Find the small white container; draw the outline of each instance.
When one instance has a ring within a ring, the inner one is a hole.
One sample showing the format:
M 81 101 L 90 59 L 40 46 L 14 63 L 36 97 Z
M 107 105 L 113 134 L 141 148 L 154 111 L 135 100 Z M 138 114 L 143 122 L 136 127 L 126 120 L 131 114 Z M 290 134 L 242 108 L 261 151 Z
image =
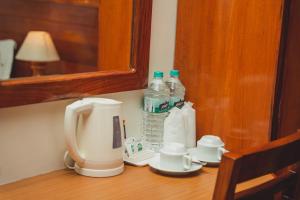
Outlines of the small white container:
M 202 161 L 220 161 L 223 154 L 227 152 L 228 152 L 224 147 L 224 143 L 218 136 L 210 135 L 206 135 L 201 138 L 201 139 L 197 141 L 197 158 Z

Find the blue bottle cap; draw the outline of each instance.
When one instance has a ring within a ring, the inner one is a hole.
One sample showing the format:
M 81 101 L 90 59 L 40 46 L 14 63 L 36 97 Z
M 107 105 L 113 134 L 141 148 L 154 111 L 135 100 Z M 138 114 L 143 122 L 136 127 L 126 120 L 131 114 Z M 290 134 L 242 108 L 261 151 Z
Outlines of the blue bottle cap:
M 159 71 L 155 71 L 154 74 L 154 78 L 163 78 L 163 72 Z
M 179 71 L 177 70 L 171 70 L 170 72 L 170 76 L 177 77 L 178 79 L 179 75 Z

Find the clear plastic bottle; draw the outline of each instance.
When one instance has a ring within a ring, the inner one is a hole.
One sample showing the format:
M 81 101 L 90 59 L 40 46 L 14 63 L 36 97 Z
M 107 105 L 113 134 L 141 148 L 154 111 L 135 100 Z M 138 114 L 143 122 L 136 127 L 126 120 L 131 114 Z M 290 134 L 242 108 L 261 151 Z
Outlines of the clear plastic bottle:
M 163 80 L 163 72 L 155 71 L 154 73 L 154 77 L 144 95 L 144 101 L 143 124 L 143 133 L 145 142 L 147 147 L 155 151 L 158 151 L 162 145 L 164 126 L 164 121 L 168 114 L 169 106 L 169 102 L 170 94 L 169 89 Z
M 170 90 L 170 100 L 169 104 L 170 108 L 174 107 L 175 106 L 179 108 L 183 107 L 184 103 L 185 92 L 185 88 L 179 79 L 179 71 L 177 70 L 171 70 L 170 73 L 170 77 L 166 82 Z

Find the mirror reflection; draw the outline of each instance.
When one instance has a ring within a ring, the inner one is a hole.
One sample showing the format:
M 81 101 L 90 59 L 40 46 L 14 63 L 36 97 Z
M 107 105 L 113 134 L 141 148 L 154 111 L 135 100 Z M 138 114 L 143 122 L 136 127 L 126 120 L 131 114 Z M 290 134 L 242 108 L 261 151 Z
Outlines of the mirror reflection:
M 93 72 L 101 70 L 125 70 L 129 69 L 130 64 L 132 29 L 133 7 L 133 0 L 0 0 L 0 80 L 53 75 L 60 74 L 69 74 L 87 72 Z

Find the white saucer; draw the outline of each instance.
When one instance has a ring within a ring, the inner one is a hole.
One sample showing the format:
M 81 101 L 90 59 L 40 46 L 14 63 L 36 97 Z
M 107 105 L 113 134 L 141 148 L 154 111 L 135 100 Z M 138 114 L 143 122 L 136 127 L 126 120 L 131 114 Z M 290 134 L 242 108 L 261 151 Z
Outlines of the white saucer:
M 198 155 L 197 152 L 197 148 L 191 148 L 189 149 L 188 150 L 188 151 L 194 159 L 205 162 L 212 165 L 216 165 L 220 163 L 221 161 L 217 159 L 211 159 L 205 158 L 201 158 L 201 155 Z
M 156 156 L 149 162 L 149 166 L 154 169 L 159 171 L 160 172 L 164 174 L 178 176 L 186 175 L 197 171 L 201 169 L 202 167 L 202 165 L 198 164 L 191 163 L 193 164 L 189 170 L 171 170 L 166 168 L 162 168 L 160 164 L 160 155 Z

